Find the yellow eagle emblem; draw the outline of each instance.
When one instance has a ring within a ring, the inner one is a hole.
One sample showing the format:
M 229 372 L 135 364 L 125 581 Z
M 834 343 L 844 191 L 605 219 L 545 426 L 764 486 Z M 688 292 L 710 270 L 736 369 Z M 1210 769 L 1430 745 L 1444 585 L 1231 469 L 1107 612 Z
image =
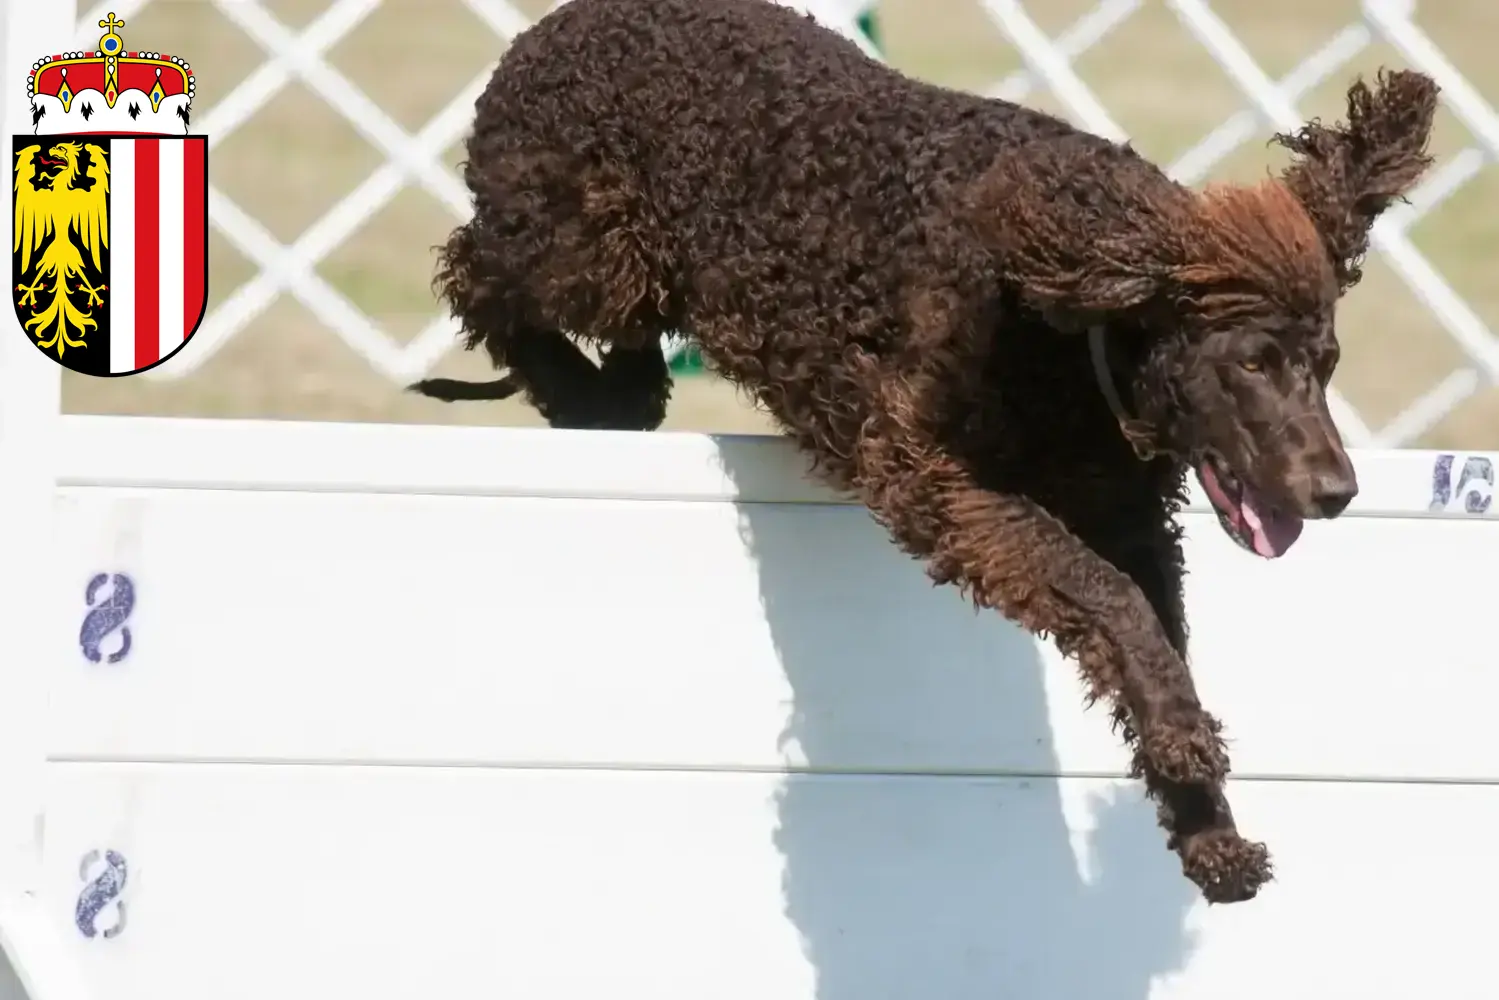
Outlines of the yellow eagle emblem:
M 93 307 L 102 305 L 105 290 L 101 253 L 109 248 L 108 215 L 109 167 L 107 154 L 100 145 L 90 142 L 41 140 L 24 144 L 18 139 L 15 168 L 13 253 L 19 268 L 17 312 L 32 311 L 22 324 L 45 352 L 54 350 L 60 359 L 66 347 L 84 347 L 86 332 L 98 325 L 92 314 Z

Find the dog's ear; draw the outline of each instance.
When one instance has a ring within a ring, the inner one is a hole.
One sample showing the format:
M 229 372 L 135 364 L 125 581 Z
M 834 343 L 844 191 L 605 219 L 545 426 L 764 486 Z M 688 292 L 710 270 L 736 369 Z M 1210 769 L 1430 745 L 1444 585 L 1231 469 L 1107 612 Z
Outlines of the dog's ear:
M 1426 152 L 1440 89 L 1431 78 L 1417 71 L 1380 72 L 1375 90 L 1359 79 L 1347 92 L 1348 121 L 1329 127 L 1313 121 L 1294 133 L 1276 135 L 1272 141 L 1290 149 L 1296 158 L 1282 176 L 1313 219 L 1341 286 L 1345 290 L 1360 281 L 1362 259 L 1368 248 L 1368 231 L 1382 212 L 1411 188 L 1432 162 Z
M 1190 202 L 1157 172 L 1155 167 L 1129 151 L 1088 134 L 1034 143 L 1020 155 L 1001 157 L 968 191 L 963 204 L 969 230 L 990 255 L 1002 281 L 1019 289 L 1023 301 L 1063 329 L 1083 329 L 1101 317 L 1135 309 L 1164 290 L 1171 275 L 1182 263 L 1182 220 L 1189 217 Z

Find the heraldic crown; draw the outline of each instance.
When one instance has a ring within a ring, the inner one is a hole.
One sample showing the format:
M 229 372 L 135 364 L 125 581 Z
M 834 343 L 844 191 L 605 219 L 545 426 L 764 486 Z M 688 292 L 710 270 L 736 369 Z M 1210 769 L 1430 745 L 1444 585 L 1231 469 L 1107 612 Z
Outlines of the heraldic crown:
M 180 135 L 188 132 L 190 105 L 195 92 L 195 80 L 185 60 L 157 52 L 126 51 L 118 29 L 126 24 L 112 13 L 97 23 L 106 30 L 94 52 L 66 52 L 35 61 L 28 79 L 28 94 L 31 99 L 35 135 L 115 133 L 147 135 Z

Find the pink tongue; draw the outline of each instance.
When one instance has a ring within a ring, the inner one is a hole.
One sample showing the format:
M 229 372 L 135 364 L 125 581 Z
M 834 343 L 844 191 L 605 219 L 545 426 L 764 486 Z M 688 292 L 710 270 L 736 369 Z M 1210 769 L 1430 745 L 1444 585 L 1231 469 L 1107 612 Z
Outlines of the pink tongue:
M 1299 538 L 1303 527 L 1303 520 L 1294 514 L 1282 513 L 1273 509 L 1263 512 L 1253 506 L 1253 500 L 1246 487 L 1240 508 L 1244 522 L 1250 529 L 1255 552 L 1265 558 L 1275 558 L 1285 553 Z
M 1229 514 L 1232 520 L 1247 530 L 1255 552 L 1265 558 L 1275 558 L 1285 553 L 1298 539 L 1303 527 L 1303 520 L 1294 514 L 1277 511 L 1267 505 L 1258 505 L 1251 491 L 1245 486 L 1237 499 L 1228 496 L 1211 465 L 1205 462 L 1198 470 L 1199 478 L 1215 506 Z

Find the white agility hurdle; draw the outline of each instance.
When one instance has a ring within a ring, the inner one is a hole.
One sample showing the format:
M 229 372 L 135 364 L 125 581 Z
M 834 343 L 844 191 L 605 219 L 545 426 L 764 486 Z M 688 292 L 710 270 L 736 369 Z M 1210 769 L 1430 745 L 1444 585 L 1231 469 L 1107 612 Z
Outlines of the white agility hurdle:
M 1188 998 L 1489 996 L 1486 924 L 1468 906 L 1499 891 L 1491 844 L 1499 822 L 1496 644 L 1487 621 L 1495 591 L 1494 455 L 1360 452 L 1361 497 L 1339 522 L 1314 524 L 1286 559 L 1267 564 L 1235 549 L 1199 503 L 1187 515 L 1194 668 L 1205 702 L 1227 722 L 1236 770 L 1230 793 L 1244 832 L 1271 843 L 1279 876 L 1254 902 L 1209 910 L 1180 875 L 1100 708 L 1085 714 L 1073 669 L 1049 647 L 925 580 L 860 510 L 805 482 L 790 446 L 775 440 L 434 427 L 55 417 L 9 405 L 3 427 L 6 467 L 3 817 L 12 849 L 0 888 L 0 941 L 35 999 L 139 1000 L 626 996 L 814 1000 L 1034 997 Z M 4 338 L 10 385 L 45 382 L 46 361 L 16 337 Z

